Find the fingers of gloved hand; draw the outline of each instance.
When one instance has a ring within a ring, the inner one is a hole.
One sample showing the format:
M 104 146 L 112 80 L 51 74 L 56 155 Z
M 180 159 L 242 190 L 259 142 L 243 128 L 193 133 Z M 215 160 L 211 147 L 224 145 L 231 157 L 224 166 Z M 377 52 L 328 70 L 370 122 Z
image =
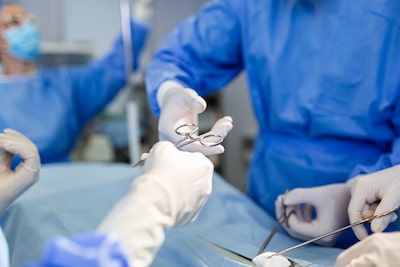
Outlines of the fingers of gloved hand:
M 400 205 L 400 194 L 399 196 L 400 187 L 397 182 L 394 182 L 390 188 L 386 192 L 379 204 L 376 208 L 374 214 L 377 215 L 399 207 Z M 371 230 L 374 232 L 380 232 L 384 231 L 389 224 L 397 220 L 398 217 L 395 211 L 392 213 L 387 215 L 379 218 L 374 219 L 371 223 Z
M 350 196 L 350 186 L 343 184 L 332 184 L 329 185 L 311 188 L 300 188 L 289 191 L 284 198 L 284 203 L 289 209 L 291 206 L 296 207 L 295 212 L 296 213 L 289 218 L 289 228 L 288 232 L 295 237 L 303 240 L 307 240 L 319 236 L 337 229 L 347 224 L 348 220 L 346 210 Z M 322 245 L 332 245 L 341 234 L 335 234 L 327 237 L 317 242 Z M 335 198 L 335 202 L 331 200 Z
M 7 146 L 11 150 L 7 150 L 12 153 L 20 155 L 23 159 L 35 156 L 38 154 L 36 146 L 26 137 L 20 133 L 14 130 L 10 129 L 6 129 L 5 128 L 4 133 L 0 134 L 0 141 L 3 145 L 5 150 Z
M 174 143 L 183 138 L 183 136 L 176 133 L 176 130 L 179 126 L 187 124 L 198 124 L 198 115 L 206 109 L 206 102 L 193 90 L 180 87 L 172 87 L 164 90 L 160 89 L 160 100 L 161 112 L 158 126 L 159 138 L 161 141 L 166 140 Z M 182 147 L 182 150 L 190 151 L 199 151 L 198 149 L 201 149 L 198 142 Z M 197 146 L 198 150 L 192 148 Z M 163 91 L 167 91 L 164 94 Z
M 190 113 L 194 113 L 198 114 L 203 112 L 206 108 L 207 104 L 205 100 L 197 94 L 197 92 L 189 88 L 175 87 L 169 89 L 165 94 L 161 102 L 161 110 L 163 113 L 166 108 L 179 112 L 176 115 L 178 118 L 183 115 L 185 115 L 189 112 Z
M 339 255 L 335 263 L 335 267 L 350 266 L 375 266 L 373 267 L 384 266 L 393 267 L 397 266 L 400 260 L 399 249 L 400 245 L 398 241 L 400 237 L 400 232 L 392 232 L 390 233 L 376 233 L 371 235 L 347 249 Z
M 145 166 L 145 171 L 150 171 L 159 172 L 164 176 L 174 176 L 172 175 L 168 175 L 168 173 L 191 176 L 195 176 L 196 172 L 205 173 L 212 175 L 213 167 L 212 163 L 205 156 L 200 153 L 194 153 L 179 151 L 172 143 L 165 141 L 157 142 L 150 151 Z M 188 178 L 183 178 L 186 180 L 191 180 Z
M 369 204 L 364 202 L 364 207 L 363 205 L 362 210 L 355 214 L 355 210 L 349 206 L 349 210 L 351 209 L 352 213 L 349 212 L 349 216 L 350 223 L 356 222 L 365 218 L 372 217 L 375 213 L 376 208 L 378 204 L 376 202 Z M 358 239 L 360 240 L 368 236 L 368 232 L 364 224 L 360 224 L 353 227 L 352 229 Z
M 219 154 L 223 153 L 224 149 L 223 145 L 207 145 L 216 142 L 221 142 L 227 135 L 233 127 L 232 120 L 231 116 L 226 116 L 218 120 L 217 120 L 210 131 L 203 134 L 201 134 L 202 138 L 201 141 L 190 140 L 190 138 L 182 142 L 177 146 L 180 150 L 184 151 L 193 152 L 199 152 L 207 156 Z
M 5 171 L 10 170 L 11 164 L 13 158 L 13 154 L 10 153 L 4 150 L 3 151 L 1 140 L 0 142 L 0 173 L 2 173 Z
M 203 134 L 204 136 L 211 135 L 220 135 L 223 140 L 231 130 L 233 126 L 232 121 L 233 121 L 231 117 L 229 116 L 225 116 L 217 121 L 209 132 Z M 192 144 L 182 147 L 182 150 L 190 152 L 199 152 L 207 156 L 213 155 L 220 154 L 224 153 L 224 149 L 223 145 L 211 146 L 203 146 L 201 143 L 197 142 L 192 143 Z M 219 141 L 220 137 L 215 139 Z M 206 140 L 202 141 L 206 142 Z
M 283 194 L 278 196 L 275 202 L 275 208 L 276 218 L 278 219 L 285 215 L 282 213 L 286 213 L 285 216 L 287 216 L 291 214 L 290 216 L 296 216 L 298 221 L 300 221 L 304 222 L 309 216 L 304 214 L 304 206 L 300 205 L 284 205 L 283 203 L 285 196 L 285 194 Z M 285 222 L 284 227 L 288 226 L 288 222 Z
M 276 211 L 276 215 L 277 219 L 282 218 L 284 212 L 286 212 L 286 216 L 290 215 L 287 222 L 283 223 L 282 225 L 288 234 L 295 238 L 302 240 L 308 240 L 315 236 L 310 236 L 310 228 L 312 229 L 314 222 L 312 222 L 312 215 L 310 214 L 315 208 L 311 205 L 283 205 L 283 201 L 285 197 L 284 195 L 280 195 L 275 202 Z
M 225 138 L 229 132 L 230 132 L 233 127 L 233 121 L 232 117 L 228 116 L 226 116 L 216 121 L 213 126 L 210 132 L 210 133 L 217 134 L 222 136 L 222 138 Z
M 374 180 L 378 179 L 374 176 L 385 174 L 386 172 L 381 171 L 381 172 L 365 175 L 360 177 L 354 182 L 351 190 L 352 194 L 348 209 L 348 212 L 350 223 L 354 223 L 365 218 L 367 218 L 375 214 L 379 214 L 398 206 L 400 203 L 399 189 L 397 180 L 393 180 L 393 185 L 389 182 L 376 183 Z M 384 230 L 390 222 L 396 219 L 395 215 L 394 214 L 376 219 L 372 221 L 371 226 L 372 231 L 376 232 L 380 232 Z M 368 236 L 368 231 L 364 225 L 358 225 L 353 227 L 353 231 L 357 238 L 361 240 Z
M 146 160 L 149 155 L 149 153 L 143 153 L 140 158 L 142 160 Z
M 19 155 L 23 160 L 22 164 L 24 170 L 32 172 L 37 172 L 40 167 L 40 159 L 39 154 L 36 147 L 32 142 L 25 138 L 21 138 L 21 136 L 15 135 L 6 135 L 6 133 L 0 141 L 3 147 L 3 149 L 12 154 Z
M 344 264 L 340 263 L 336 263 L 335 266 L 336 267 L 379 267 L 380 265 L 376 263 L 376 256 L 372 254 L 368 254 L 355 258 L 351 259 L 348 263 Z

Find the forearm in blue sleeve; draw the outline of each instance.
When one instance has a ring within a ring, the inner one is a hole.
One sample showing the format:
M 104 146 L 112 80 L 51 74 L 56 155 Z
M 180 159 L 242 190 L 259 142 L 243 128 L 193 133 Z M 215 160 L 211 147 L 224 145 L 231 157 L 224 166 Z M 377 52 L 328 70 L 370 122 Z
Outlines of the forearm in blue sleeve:
M 205 5 L 197 15 L 185 21 L 176 28 L 165 41 L 159 50 L 156 54 L 147 71 L 146 78 L 146 86 L 148 98 L 151 108 L 157 117 L 160 111 L 156 99 L 158 87 L 165 81 L 170 80 L 176 81 L 185 87 L 189 87 L 197 91 L 199 95 L 204 96 L 212 92 L 220 89 L 235 77 L 243 68 L 240 46 L 240 38 L 241 34 L 236 9 L 232 7 L 232 1 L 222 0 L 218 0 Z
M 388 168 L 398 164 L 400 164 L 400 138 L 397 138 L 393 143 L 391 153 L 382 154 L 374 165 L 358 165 L 351 173 L 350 178 L 352 178 L 358 175 L 367 174 L 379 171 L 380 170 Z

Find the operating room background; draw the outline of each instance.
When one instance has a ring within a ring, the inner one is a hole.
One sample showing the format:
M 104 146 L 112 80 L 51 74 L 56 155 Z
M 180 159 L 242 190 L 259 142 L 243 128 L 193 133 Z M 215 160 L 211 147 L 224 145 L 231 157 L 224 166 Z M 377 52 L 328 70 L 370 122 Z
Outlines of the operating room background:
M 42 53 L 40 57 L 41 64 L 49 66 L 56 66 L 66 64 L 83 64 L 89 60 L 104 55 L 110 47 L 121 26 L 119 1 L 111 0 L 19 0 L 26 9 L 34 14 L 42 35 L 43 42 Z M 200 117 L 200 126 L 204 128 L 211 127 L 212 123 L 218 116 L 229 115 L 234 118 L 234 128 L 225 140 L 224 145 L 226 150 L 224 154 L 213 159 L 223 177 L 241 191 L 246 191 L 247 170 L 252 151 L 253 138 L 257 130 L 250 104 L 245 77 L 242 73 L 235 81 L 228 85 L 228 89 L 211 96 L 206 100 L 209 104 L 208 111 Z M 140 109 L 141 119 L 146 124 L 140 124 L 143 129 L 140 134 L 145 137 L 141 142 L 141 150 L 146 151 L 157 138 L 156 129 L 156 120 L 149 110 L 144 92 L 144 71 L 154 52 L 173 27 L 186 17 L 193 15 L 207 0 L 157 0 L 155 8 L 155 15 L 151 33 L 146 48 L 142 57 L 142 69 L 137 72 L 132 79 L 136 89 L 135 95 L 141 103 Z M 112 103 L 103 116 L 90 126 L 74 152 L 76 160 L 97 161 L 124 161 L 121 156 L 126 148 L 126 121 L 125 117 L 111 115 L 123 110 L 124 100 L 126 93 L 122 94 Z M 109 145 L 121 147 L 116 154 Z

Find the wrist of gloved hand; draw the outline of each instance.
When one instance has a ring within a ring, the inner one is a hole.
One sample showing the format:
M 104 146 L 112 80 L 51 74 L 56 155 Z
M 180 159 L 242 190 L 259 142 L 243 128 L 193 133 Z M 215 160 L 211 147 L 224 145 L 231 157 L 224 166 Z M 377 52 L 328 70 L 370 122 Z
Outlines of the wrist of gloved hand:
M 102 222 L 97 231 L 116 234 L 122 241 L 127 248 L 129 261 L 134 263 L 134 266 L 149 266 L 159 248 L 162 244 L 165 238 L 165 229 L 172 227 L 175 222 L 172 215 L 173 211 L 170 207 L 170 203 L 168 202 L 167 193 L 159 184 L 148 177 L 142 176 L 134 181 L 132 189 L 124 198 L 119 201 Z
M 340 228 L 348 224 L 347 208 L 350 198 L 350 186 L 346 184 L 334 184 L 330 185 L 311 188 L 300 188 L 292 190 L 284 195 L 279 196 L 275 203 L 276 209 L 276 215 L 279 219 L 285 211 L 286 214 L 293 213 L 289 218 L 287 224 L 283 224 L 284 229 L 293 237 L 306 241 Z M 316 242 L 321 245 L 328 246 L 333 245 L 340 236 L 341 233 L 329 236 Z

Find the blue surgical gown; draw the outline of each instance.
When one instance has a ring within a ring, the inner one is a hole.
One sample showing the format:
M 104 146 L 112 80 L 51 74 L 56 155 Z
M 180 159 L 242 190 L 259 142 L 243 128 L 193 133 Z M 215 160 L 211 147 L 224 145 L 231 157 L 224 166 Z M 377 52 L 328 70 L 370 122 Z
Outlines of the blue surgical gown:
M 344 182 L 356 175 L 375 171 L 400 163 L 400 107 L 399 103 L 400 83 L 400 1 L 396 0 L 278 0 L 214 0 L 203 7 L 198 14 L 181 23 L 164 42 L 149 66 L 146 79 L 149 101 L 156 116 L 160 112 L 156 99 L 157 87 L 166 80 L 175 80 L 187 87 L 193 88 L 202 96 L 221 89 L 242 71 L 246 72 L 253 110 L 259 126 L 249 173 L 248 194 L 270 214 L 274 215 L 274 202 L 277 196 L 288 189 Z
M 87 122 L 99 114 L 113 99 L 125 84 L 126 80 L 123 43 L 121 35 L 116 40 L 110 52 L 100 59 L 96 60 L 85 66 L 79 67 L 63 67 L 55 69 L 38 69 L 35 74 L 15 77 L 4 76 L 0 78 L 0 131 L 6 128 L 10 128 L 20 131 L 33 141 L 38 147 L 42 163 L 67 161 L 74 146 Z M 139 55 L 144 45 L 148 30 L 148 26 L 132 21 L 132 45 L 135 57 L 133 61 L 136 68 Z

